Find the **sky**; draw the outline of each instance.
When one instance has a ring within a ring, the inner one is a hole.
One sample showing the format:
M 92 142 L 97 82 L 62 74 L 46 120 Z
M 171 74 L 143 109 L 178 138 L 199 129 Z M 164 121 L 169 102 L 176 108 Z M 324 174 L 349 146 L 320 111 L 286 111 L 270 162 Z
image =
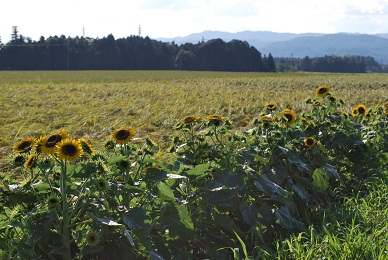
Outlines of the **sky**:
M 170 38 L 198 33 L 208 30 L 229 32 L 254 31 L 265 31 L 299 33 L 335 33 L 340 32 L 373 34 L 378 33 L 388 33 L 388 0 L 137 0 L 9 0 L 1 3 L 0 16 L 0 36 L 3 43 L 9 42 L 13 26 L 17 26 L 18 33 L 37 42 L 40 37 L 59 36 L 63 35 L 67 37 L 84 36 L 94 38 L 102 38 L 112 34 L 116 39 L 134 35 L 148 36 L 153 39 L 162 38 Z

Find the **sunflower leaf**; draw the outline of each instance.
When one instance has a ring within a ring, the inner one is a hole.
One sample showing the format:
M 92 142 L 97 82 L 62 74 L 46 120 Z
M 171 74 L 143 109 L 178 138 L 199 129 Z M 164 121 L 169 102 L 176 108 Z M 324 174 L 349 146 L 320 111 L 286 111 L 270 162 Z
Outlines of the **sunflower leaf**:
M 323 190 L 324 190 L 328 189 L 329 185 L 329 178 L 324 169 L 320 168 L 317 168 L 313 173 L 313 184 L 317 187 Z
M 301 231 L 305 229 L 305 228 L 304 224 L 293 217 L 291 215 L 288 208 L 284 206 L 281 207 L 281 208 L 275 211 L 275 216 L 277 220 L 278 220 L 280 225 L 289 230 Z
M 96 221 L 102 224 L 110 226 L 121 226 L 122 224 L 115 222 L 112 217 L 104 218 L 99 217 L 92 215 L 92 218 Z

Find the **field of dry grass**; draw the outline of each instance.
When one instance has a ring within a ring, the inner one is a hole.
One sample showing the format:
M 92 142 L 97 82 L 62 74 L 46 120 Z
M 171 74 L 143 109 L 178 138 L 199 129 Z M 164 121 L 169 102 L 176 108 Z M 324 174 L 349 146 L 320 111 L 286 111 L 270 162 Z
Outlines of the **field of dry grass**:
M 291 73 L 293 74 L 202 72 L 167 71 L 46 71 L 8 72 L 2 71 L 0 85 L 2 92 L 0 99 L 0 156 L 4 158 L 11 153 L 11 146 L 20 138 L 29 135 L 38 137 L 62 128 L 66 129 L 74 135 L 88 137 L 95 141 L 97 147 L 107 139 L 111 131 L 121 125 L 128 125 L 137 129 L 138 137 L 149 136 L 162 144 L 168 144 L 173 134 L 174 127 L 182 117 L 189 115 L 205 116 L 209 114 L 220 114 L 225 116 L 232 122 L 235 129 L 242 129 L 249 126 L 253 119 L 259 115 L 266 102 L 275 102 L 280 109 L 290 108 L 298 112 L 307 110 L 304 99 L 314 96 L 317 86 L 328 85 L 335 96 L 345 101 L 344 112 L 350 112 L 351 108 L 361 103 L 371 106 L 386 100 L 388 75 L 380 74 L 337 74 Z

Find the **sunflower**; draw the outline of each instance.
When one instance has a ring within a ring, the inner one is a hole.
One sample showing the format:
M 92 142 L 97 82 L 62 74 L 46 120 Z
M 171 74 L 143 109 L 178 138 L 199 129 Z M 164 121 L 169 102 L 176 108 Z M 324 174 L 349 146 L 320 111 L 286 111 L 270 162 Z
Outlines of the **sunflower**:
M 383 113 L 386 115 L 388 115 L 388 106 L 386 107 L 384 107 Z
M 55 152 L 55 146 L 60 142 L 65 139 L 69 136 L 68 132 L 64 130 L 61 130 L 49 136 L 43 136 L 38 139 L 38 143 L 37 148 L 39 153 L 40 152 L 44 154 L 54 154 Z
M 196 116 L 185 116 L 187 117 L 183 118 L 183 123 L 186 125 L 190 125 L 198 121 L 198 117 Z
M 32 137 L 26 137 L 21 140 L 15 145 L 13 147 L 14 151 L 18 153 L 24 153 L 30 151 L 35 144 L 36 143 L 36 139 Z
M 81 144 L 82 148 L 83 151 L 93 156 L 95 153 L 94 149 L 92 148 L 91 143 L 90 141 L 82 137 L 83 138 L 81 138 L 77 141 Z
M 101 177 L 96 180 L 96 186 L 98 191 L 100 191 L 104 192 L 108 189 L 109 185 L 108 181 L 104 178 Z
M 133 139 L 136 134 L 136 130 L 132 128 L 124 126 L 119 127 L 121 128 L 114 130 L 111 135 L 115 142 L 119 144 L 125 144 L 129 142 Z
M 313 106 L 320 106 L 320 102 L 318 101 L 314 101 L 313 104 Z
M 310 125 L 310 124 L 307 119 L 303 117 L 303 118 L 300 119 L 301 123 L 302 123 L 306 125 Z
M 280 117 L 284 117 L 287 121 L 285 123 L 286 126 L 288 126 L 292 124 L 296 121 L 297 116 L 296 116 L 295 112 L 289 109 L 287 109 L 283 110 L 280 114 Z
M 56 148 L 56 153 L 59 158 L 70 162 L 77 158 L 79 158 L 82 154 L 83 153 L 82 146 L 78 141 L 71 139 L 65 139 L 57 144 L 55 148 Z
M 330 102 L 336 102 L 337 98 L 334 96 L 330 96 L 329 99 Z
M 54 208 L 59 205 L 60 200 L 59 199 L 57 196 L 53 195 L 52 195 L 50 196 L 49 196 L 47 200 L 47 204 L 49 208 Z
M 225 120 L 225 117 L 220 115 L 209 115 L 207 117 L 206 115 L 206 119 L 210 122 L 208 123 L 216 126 L 218 126 L 222 123 L 221 122 Z
M 323 97 L 330 91 L 330 87 L 328 86 L 319 86 L 321 87 L 317 88 L 316 92 L 316 96 L 319 97 Z
M 358 114 L 365 114 L 367 113 L 367 109 L 365 105 L 363 104 L 361 104 L 356 107 Z
M 32 153 L 27 159 L 24 164 L 25 170 L 25 171 L 29 171 L 30 170 L 35 166 L 36 162 L 36 154 L 34 153 Z
M 261 116 L 260 119 L 263 121 L 268 121 L 273 122 L 274 121 L 273 117 L 272 117 L 268 115 L 263 115 L 265 116 Z
M 91 231 L 87 234 L 86 239 L 86 243 L 90 246 L 94 246 L 98 245 L 100 239 L 98 233 L 94 231 Z
M 353 108 L 351 113 L 353 117 L 354 115 L 354 117 L 358 116 L 358 109 L 357 108 Z
M 304 139 L 304 145 L 308 147 L 312 147 L 316 145 L 317 141 L 312 137 L 308 137 Z
M 388 102 L 384 102 L 382 103 L 383 107 L 388 107 Z
M 276 105 L 275 103 L 271 102 L 270 102 L 265 105 L 265 106 L 267 110 L 275 110 L 277 106 Z
M 11 164 L 15 166 L 22 166 L 26 161 L 26 156 L 22 154 L 15 154 L 9 158 L 8 161 Z

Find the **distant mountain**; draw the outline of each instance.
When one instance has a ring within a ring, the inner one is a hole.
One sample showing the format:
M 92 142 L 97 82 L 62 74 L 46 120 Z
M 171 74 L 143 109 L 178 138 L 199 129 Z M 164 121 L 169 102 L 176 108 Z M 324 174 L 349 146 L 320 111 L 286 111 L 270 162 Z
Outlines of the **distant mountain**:
M 331 34 L 318 37 L 298 37 L 288 41 L 276 42 L 261 48 L 260 51 L 265 54 L 270 52 L 274 57 L 303 57 L 307 56 L 312 57 L 319 57 L 327 55 L 338 55 L 340 56 L 349 54 L 353 55 L 368 56 L 374 57 L 376 61 L 380 62 L 381 60 L 387 63 L 388 61 L 388 39 L 377 36 L 357 34 Z
M 370 56 L 374 57 L 376 61 L 388 64 L 388 33 L 371 35 L 365 34 L 340 33 L 334 34 L 306 33 L 302 34 L 284 33 L 280 33 L 265 31 L 245 31 L 236 33 L 232 33 L 216 31 L 203 31 L 205 32 L 192 34 L 185 37 L 167 38 L 158 38 L 157 40 L 168 42 L 174 41 L 176 44 L 191 43 L 195 43 L 212 39 L 219 38 L 228 41 L 235 39 L 239 40 L 246 41 L 257 49 L 264 55 L 270 53 L 275 57 L 298 57 L 302 58 L 306 56 L 312 57 L 321 57 L 327 55 L 351 55 Z
M 298 37 L 309 36 L 321 36 L 325 34 L 313 33 L 305 33 L 301 34 L 287 33 L 281 33 L 266 31 L 245 31 L 241 32 L 233 33 L 218 31 L 210 31 L 209 30 L 199 33 L 194 33 L 184 37 L 166 38 L 158 38 L 157 40 L 164 42 L 171 42 L 173 41 L 177 44 L 191 43 L 195 44 L 202 41 L 202 40 L 207 41 L 207 40 L 219 38 L 225 41 L 230 41 L 234 39 L 246 41 L 252 46 L 259 50 L 263 47 L 275 42 L 284 41 L 290 40 Z

